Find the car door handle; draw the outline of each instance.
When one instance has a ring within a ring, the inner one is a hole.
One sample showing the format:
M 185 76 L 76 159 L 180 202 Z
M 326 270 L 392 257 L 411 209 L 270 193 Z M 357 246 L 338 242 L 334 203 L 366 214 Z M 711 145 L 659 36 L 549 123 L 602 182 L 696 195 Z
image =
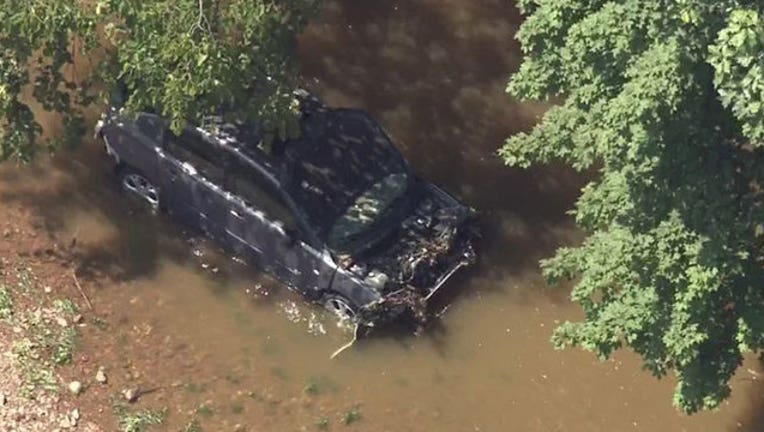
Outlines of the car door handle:
M 240 219 L 244 219 L 242 218 L 244 217 L 235 210 L 230 210 L 230 214 L 236 218 Z

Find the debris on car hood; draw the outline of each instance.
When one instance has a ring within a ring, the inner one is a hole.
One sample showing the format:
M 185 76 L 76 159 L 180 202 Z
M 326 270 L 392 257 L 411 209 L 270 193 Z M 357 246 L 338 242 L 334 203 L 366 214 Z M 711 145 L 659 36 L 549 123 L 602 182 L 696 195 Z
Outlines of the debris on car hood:
M 380 291 L 382 299 L 364 307 L 361 314 L 362 321 L 372 324 L 385 321 L 405 311 L 411 313 L 417 324 L 422 325 L 427 320 L 426 303 L 456 271 L 475 262 L 474 241 L 478 235 L 474 211 L 463 205 L 435 186 L 429 185 L 409 216 L 403 221 L 398 229 L 379 244 L 366 251 L 360 259 L 370 271 L 371 277 L 385 276 L 386 280 Z

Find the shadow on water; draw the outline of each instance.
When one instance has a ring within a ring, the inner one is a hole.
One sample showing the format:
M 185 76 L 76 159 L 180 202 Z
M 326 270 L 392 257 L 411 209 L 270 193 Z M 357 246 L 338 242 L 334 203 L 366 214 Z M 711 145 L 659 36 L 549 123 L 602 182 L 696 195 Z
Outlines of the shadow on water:
M 219 246 L 196 231 L 175 223 L 166 214 L 155 214 L 121 190 L 113 170 L 113 162 L 100 147 L 100 143 L 87 139 L 77 151 L 62 153 L 52 158 L 43 158 L 28 166 L 0 165 L 0 202 L 20 206 L 53 240 L 62 259 L 76 265 L 75 272 L 78 278 L 90 280 L 96 289 L 133 291 L 127 283 L 139 281 L 146 284 L 153 284 L 164 277 L 161 273 L 169 267 L 180 269 L 172 275 L 177 279 L 191 278 L 211 295 L 219 299 L 237 298 L 263 306 L 270 305 L 276 314 L 283 313 L 284 304 L 300 299 L 270 276 L 224 252 Z M 115 293 L 102 292 L 100 298 L 120 297 Z
M 32 212 L 31 217 L 39 219 L 39 223 L 77 265 L 76 274 L 80 277 L 117 282 L 126 282 L 154 277 L 165 260 L 201 271 L 214 269 L 215 288 L 217 293 L 224 293 L 238 272 L 258 278 L 254 271 L 230 260 L 197 234 L 175 224 L 165 216 L 152 213 L 140 203 L 131 199 L 122 192 L 112 171 L 112 163 L 94 142 L 87 140 L 83 147 L 72 153 L 62 154 L 50 160 L 42 160 L 25 167 L 4 166 L 0 172 L 0 202 L 17 204 Z
M 582 177 L 560 165 L 523 170 L 504 167 L 495 151 L 507 137 L 533 125 L 544 107 L 517 103 L 504 93 L 507 79 L 519 63 L 519 48 L 513 37 L 521 18 L 516 9 L 499 0 L 489 0 L 469 3 L 450 1 L 393 2 L 381 1 L 357 2 L 347 1 L 329 2 L 322 19 L 332 24 L 316 24 L 303 36 L 300 47 L 306 83 L 334 105 L 349 105 L 369 110 L 386 128 L 417 172 L 445 186 L 480 211 L 484 235 L 481 260 L 477 272 L 490 280 L 500 280 L 509 275 L 536 272 L 538 259 L 551 255 L 556 247 L 575 236 L 566 213 L 572 206 L 583 182 Z M 450 13 L 450 7 L 458 7 L 460 13 Z
M 479 211 L 483 233 L 481 260 L 470 273 L 489 283 L 468 283 L 470 290 L 505 290 L 507 277 L 536 277 L 538 259 L 551 255 L 556 247 L 577 237 L 565 211 L 571 208 L 583 182 L 582 177 L 564 167 L 553 166 L 522 170 L 505 167 L 495 152 L 506 137 L 530 127 L 545 107 L 515 102 L 503 92 L 508 76 L 518 65 L 518 45 L 512 38 L 521 19 L 516 9 L 499 0 L 484 0 L 466 6 L 457 0 L 409 2 L 329 2 L 322 19 L 307 31 L 300 44 L 303 73 L 309 85 L 332 105 L 361 107 L 371 112 L 393 136 L 396 143 L 418 173 L 453 192 Z M 23 170 L 4 169 L 0 174 L 5 185 L 0 191 L 0 198 L 6 202 L 19 202 L 42 218 L 51 235 L 71 235 L 60 243 L 77 242 L 78 274 L 122 281 L 153 277 L 163 256 L 181 264 L 193 259 L 185 233 L 165 218 L 152 215 L 124 199 L 109 170 L 110 162 L 94 142 L 90 141 L 72 157 L 69 153 L 53 159 L 52 164 L 40 163 Z M 449 289 L 435 307 L 446 306 L 462 292 Z M 80 224 L 71 221 L 71 212 L 96 215 L 96 219 L 83 216 Z M 547 291 L 550 298 L 562 300 L 564 291 Z M 55 120 L 43 118 L 45 128 L 55 129 Z M 83 242 L 79 240 L 101 235 L 105 241 Z M 515 289 L 525 290 L 536 284 L 517 283 Z M 217 275 L 225 287 L 226 272 Z M 449 13 L 449 7 L 458 7 L 459 13 Z
M 166 218 L 152 216 L 123 198 L 109 172 L 108 160 L 93 142 L 76 153 L 23 169 L 0 167 L 0 203 L 19 203 L 65 247 L 75 238 L 81 274 L 130 284 L 115 283 L 98 298 L 104 308 L 113 308 L 117 328 L 129 333 L 138 324 L 149 323 L 158 329 L 141 345 L 127 345 L 117 356 L 138 362 L 144 374 L 169 387 L 177 380 L 210 389 L 164 392 L 168 405 L 190 412 L 209 399 L 224 404 L 236 390 L 257 390 L 262 402 L 247 396 L 245 414 L 216 413 L 204 430 L 228 430 L 234 422 L 251 423 L 254 430 L 309 430 L 320 415 L 338 418 L 350 407 L 363 402 L 363 430 L 526 430 L 530 431 L 681 430 L 726 430 L 747 400 L 740 399 L 724 414 L 703 413 L 692 419 L 680 418 L 670 407 L 671 382 L 655 380 L 639 372 L 639 361 L 625 351 L 606 364 L 576 350 L 553 352 L 548 341 L 550 330 L 558 320 L 576 319 L 579 310 L 564 299 L 567 289 L 543 291 L 536 261 L 552 254 L 557 246 L 581 239 L 565 212 L 573 206 L 584 179 L 559 165 L 523 170 L 504 167 L 495 152 L 506 137 L 533 125 L 546 106 L 516 103 L 503 92 L 509 75 L 519 64 L 518 46 L 513 38 L 521 17 L 507 0 L 328 0 L 322 20 L 312 24 L 299 45 L 306 84 L 331 105 L 365 108 L 384 126 L 418 173 L 444 186 L 480 211 L 484 235 L 479 265 L 456 278 L 434 307 L 438 312 L 452 303 L 444 318 L 434 320 L 420 338 L 399 337 L 362 341 L 333 361 L 327 357 L 340 344 L 329 338 L 317 338 L 291 323 L 271 305 L 251 305 L 243 294 L 259 276 L 254 271 L 220 263 L 217 275 L 205 277 L 192 250 L 205 245 L 189 244 L 184 233 Z M 342 383 L 341 391 L 304 405 L 303 383 L 318 375 Z M 186 348 L 179 353 L 163 353 L 168 335 Z M 92 342 L 103 351 L 114 350 L 114 338 L 100 337 Z M 744 425 L 760 425 L 764 420 L 757 410 Z M 236 289 L 243 292 L 222 299 L 212 296 Z M 204 259 L 217 260 L 219 254 L 212 253 Z M 167 429 L 181 430 L 181 423 Z M 763 406 L 760 398 L 750 403 Z
M 744 364 L 737 372 L 732 381 L 733 385 L 742 385 L 741 381 L 744 381 L 750 396 L 749 406 L 745 414 L 739 420 L 734 427 L 729 428 L 730 431 L 753 432 L 764 432 L 764 374 L 762 371 L 763 362 L 751 359 L 750 365 Z
M 572 207 L 584 181 L 582 176 L 562 166 L 539 167 L 527 170 L 505 167 L 495 151 L 508 136 L 531 128 L 546 106 L 515 102 L 504 91 L 509 76 L 519 65 L 519 46 L 513 38 L 521 19 L 517 9 L 500 0 L 391 2 L 328 1 L 322 16 L 302 37 L 300 43 L 302 70 L 306 85 L 333 106 L 348 106 L 368 110 L 387 130 L 416 172 L 450 190 L 479 211 L 483 235 L 479 264 L 449 284 L 449 289 L 439 295 L 431 310 L 440 312 L 466 293 L 514 290 L 522 293 L 516 300 L 523 301 L 523 292 L 535 296 L 540 283 L 520 283 L 525 279 L 538 280 L 538 260 L 553 254 L 557 246 L 577 240 L 578 235 L 565 212 Z M 447 326 L 436 316 L 422 334 L 441 354 L 447 350 Z M 545 291 L 545 295 L 556 302 L 563 302 L 567 295 L 566 289 Z M 411 340 L 403 337 L 397 341 L 405 345 Z
M 544 107 L 514 102 L 502 92 L 509 74 L 518 66 L 518 48 L 512 37 L 521 19 L 516 9 L 499 0 L 486 0 L 467 6 L 459 3 L 460 13 L 448 13 L 451 0 L 445 2 L 329 2 L 323 20 L 309 29 L 300 43 L 303 74 L 312 86 L 333 105 L 361 107 L 371 112 L 389 131 L 416 171 L 453 192 L 479 210 L 484 234 L 481 261 L 472 273 L 491 281 L 502 281 L 507 275 L 536 274 L 538 259 L 551 255 L 556 247 L 576 236 L 565 213 L 572 206 L 583 179 L 568 169 L 554 166 L 523 170 L 504 167 L 495 151 L 507 136 L 530 127 Z M 109 161 L 91 141 L 72 158 L 66 154 L 53 160 L 59 178 L 52 182 L 44 180 L 54 175 L 45 163 L 26 168 L 23 176 L 16 170 L 4 170 L 0 198 L 34 208 L 52 233 L 60 233 L 71 211 L 96 214 L 110 226 L 108 241 L 91 242 L 78 248 L 81 274 L 97 274 L 121 281 L 153 276 L 162 255 L 176 262 L 186 262 L 190 256 L 182 231 L 164 218 L 156 218 L 123 199 L 109 171 Z M 93 235 L 89 230 L 104 230 L 102 225 L 83 219 L 83 225 L 70 229 L 72 237 Z M 500 284 L 481 284 L 480 289 L 504 289 Z M 28 185 L 30 174 L 37 180 Z

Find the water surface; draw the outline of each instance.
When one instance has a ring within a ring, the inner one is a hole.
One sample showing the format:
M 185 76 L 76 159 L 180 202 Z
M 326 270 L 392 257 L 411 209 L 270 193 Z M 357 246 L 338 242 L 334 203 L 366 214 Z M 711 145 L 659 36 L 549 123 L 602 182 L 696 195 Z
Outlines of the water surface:
M 433 0 L 405 1 L 329 1 L 321 18 L 301 37 L 300 50 L 306 84 L 332 104 L 368 109 L 383 125 L 419 174 L 440 184 L 480 211 L 485 234 L 479 266 L 450 285 L 448 309 L 423 335 L 379 338 L 361 342 L 332 361 L 328 356 L 349 338 L 319 312 L 256 271 L 232 262 L 203 242 L 197 242 L 164 218 L 154 217 L 122 199 L 108 172 L 105 156 L 91 143 L 78 153 L 74 162 L 63 159 L 23 169 L 4 167 L 0 171 L 0 202 L 20 203 L 44 220 L 47 230 L 64 244 L 75 238 L 82 277 L 99 283 L 93 302 L 110 327 L 88 330 L 82 350 L 112 355 L 115 386 L 136 382 L 159 389 L 141 402 L 169 407 L 168 430 L 178 430 L 193 416 L 208 430 L 231 430 L 237 423 L 258 431 L 315 430 L 324 417 L 335 431 L 343 429 L 342 417 L 353 408 L 362 416 L 347 430 L 380 431 L 753 431 L 760 422 L 754 415 L 763 402 L 756 374 L 745 366 L 733 380 L 734 396 L 716 412 L 684 417 L 671 407 L 672 379 L 657 380 L 641 370 L 637 357 L 624 351 L 605 363 L 580 350 L 553 351 L 548 339 L 556 323 L 581 317 L 580 309 L 567 300 L 568 287 L 548 288 L 538 274 L 537 259 L 551 255 L 557 246 L 581 241 L 566 211 L 572 207 L 584 180 L 564 167 L 552 166 L 525 171 L 504 167 L 494 153 L 505 137 L 534 125 L 545 106 L 520 103 L 503 94 L 507 79 L 519 62 L 519 49 L 513 38 L 521 18 L 511 2 L 503 0 Z

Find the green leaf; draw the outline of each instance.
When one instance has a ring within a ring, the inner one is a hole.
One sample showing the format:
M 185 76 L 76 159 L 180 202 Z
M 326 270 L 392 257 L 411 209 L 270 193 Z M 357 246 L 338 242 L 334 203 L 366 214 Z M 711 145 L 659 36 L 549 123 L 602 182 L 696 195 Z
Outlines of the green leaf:
M 717 407 L 730 391 L 728 383 L 746 352 L 762 352 L 764 343 L 764 239 L 756 235 L 764 222 L 761 188 L 764 183 L 764 25 L 759 10 L 743 7 L 753 2 L 729 0 L 629 0 L 617 2 L 550 0 L 523 5 L 530 15 L 517 33 L 526 56 L 507 88 L 512 96 L 542 99 L 551 95 L 565 96 L 532 131 L 511 136 L 498 152 L 507 164 L 521 167 L 558 160 L 597 173 L 583 190 L 573 213 L 588 237 L 578 247 L 561 247 L 553 258 L 542 261 L 543 272 L 551 283 L 574 280 L 571 298 L 583 308 L 584 320 L 565 323 L 555 331 L 552 340 L 556 348 L 579 346 L 605 359 L 625 345 L 640 355 L 646 368 L 660 378 L 673 370 L 677 380 L 673 403 L 688 413 Z

